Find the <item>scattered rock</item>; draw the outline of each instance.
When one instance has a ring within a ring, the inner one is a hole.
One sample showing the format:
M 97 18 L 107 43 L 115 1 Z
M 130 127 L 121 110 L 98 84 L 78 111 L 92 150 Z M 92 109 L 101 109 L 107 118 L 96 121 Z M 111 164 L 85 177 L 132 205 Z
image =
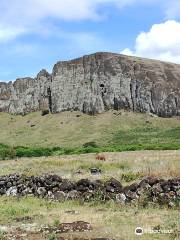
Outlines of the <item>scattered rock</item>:
M 46 194 L 46 189 L 43 187 L 39 187 L 37 190 L 37 194 L 40 196 L 44 197 Z
M 106 191 L 108 192 L 117 193 L 122 192 L 122 184 L 117 180 L 113 178 L 110 179 L 110 180 L 105 183 Z
M 170 201 L 168 204 L 168 207 L 172 208 L 176 205 L 174 203 Z
M 60 185 L 59 187 L 60 191 L 66 192 L 67 190 L 68 192 L 74 189 L 74 183 L 72 181 L 65 179 L 64 179 Z
M 84 232 L 91 231 L 92 229 L 92 227 L 90 223 L 82 221 L 76 221 L 78 222 L 67 223 L 63 223 L 56 227 L 43 227 L 41 230 L 41 232 L 57 233 L 61 233 L 76 232 Z
M 65 213 L 70 214 L 74 214 L 72 215 L 79 214 L 79 212 L 74 210 L 68 210 L 70 211 L 65 211 Z
M 75 171 L 75 174 L 80 174 L 78 175 L 83 174 L 83 171 L 80 169 L 79 169 Z
M 123 192 L 125 192 L 129 191 L 129 190 L 134 192 L 135 191 L 139 188 L 139 184 L 138 183 L 134 183 L 130 185 L 123 188 Z
M 63 202 L 61 201 L 65 201 L 66 197 L 66 194 L 62 191 L 58 191 L 54 193 L 53 196 L 53 200 Z
M 32 217 L 28 216 L 23 216 L 25 217 L 16 217 L 14 220 L 17 222 L 32 222 L 33 218 L 32 220 Z
M 49 110 L 42 110 L 41 116 L 44 116 L 49 114 Z
M 79 221 L 71 223 L 67 223 L 59 224 L 61 225 L 57 228 L 61 231 L 59 232 L 82 232 L 91 231 L 92 229 L 92 227 L 90 223 L 82 221 Z
M 67 199 L 70 200 L 75 200 L 80 198 L 81 194 L 76 190 L 74 190 L 70 191 L 67 195 Z
M 152 191 L 155 196 L 161 193 L 162 191 L 163 193 L 163 189 L 162 189 L 160 184 L 158 183 L 152 186 Z
M 15 187 L 11 187 L 6 191 L 6 195 L 9 196 L 16 196 L 17 194 L 17 188 Z
M 118 203 L 125 204 L 126 200 L 126 195 L 124 193 L 120 193 L 116 195 L 116 202 Z
M 133 200 L 138 198 L 138 197 L 137 193 L 129 190 L 129 191 L 126 192 L 126 197 L 128 197 L 128 199 Z
M 98 175 L 102 173 L 101 169 L 97 168 L 91 168 L 90 171 L 92 175 Z

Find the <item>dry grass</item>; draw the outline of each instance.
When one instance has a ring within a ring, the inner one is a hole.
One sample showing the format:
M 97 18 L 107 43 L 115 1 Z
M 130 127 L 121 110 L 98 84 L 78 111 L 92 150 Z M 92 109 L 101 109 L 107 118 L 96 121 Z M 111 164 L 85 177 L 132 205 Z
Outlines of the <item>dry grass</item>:
M 122 112 L 110 111 L 96 116 L 91 116 L 76 112 L 65 112 L 58 114 L 50 114 L 42 117 L 40 112 L 32 113 L 25 116 L 14 116 L 4 113 L 0 113 L 0 142 L 6 144 L 10 145 L 46 146 L 78 147 L 89 141 L 94 141 L 100 145 L 109 145 L 112 141 L 115 134 L 120 131 L 124 131 L 125 134 L 128 134 L 130 130 L 149 127 L 154 129 L 158 128 L 160 132 L 166 130 L 170 130 L 179 126 L 179 118 L 153 118 L 148 115 L 121 111 Z M 158 139 L 159 143 L 164 141 L 162 136 Z M 177 137 L 173 141 L 180 144 L 180 143 Z M 170 138 L 168 143 L 173 142 Z M 36 126 L 31 127 L 32 123 Z M 120 115 L 115 115 L 114 113 L 118 114 L 121 113 Z M 80 114 L 80 118 L 76 116 Z M 167 137 L 166 141 L 168 141 Z
M 141 176 L 148 175 L 157 176 L 166 178 L 173 177 L 180 175 L 180 150 L 173 151 L 141 151 L 133 152 L 111 153 L 105 153 L 106 159 L 108 159 L 104 162 L 96 160 L 95 154 L 72 155 L 68 156 L 61 156 L 33 158 L 23 158 L 16 160 L 9 160 L 0 162 L 0 175 L 9 174 L 14 172 L 19 173 L 30 175 L 39 175 L 45 173 L 55 173 L 64 177 L 73 179 L 78 178 L 91 178 L 89 169 L 92 167 L 97 167 L 101 168 L 103 172 L 100 178 L 106 178 L 114 176 L 118 179 L 121 179 L 122 174 L 127 174 L 129 173 L 138 174 L 140 178 Z M 75 173 L 77 169 L 82 169 L 82 175 L 76 175 Z
M 119 205 L 109 202 L 105 204 L 101 204 L 96 202 L 81 204 L 77 202 L 73 202 L 55 203 L 35 198 L 14 198 L 0 197 L 0 225 L 21 226 L 22 223 L 28 223 L 24 220 L 16 222 L 17 220 L 27 216 L 31 218 L 30 222 L 35 223 L 39 226 L 43 224 L 48 224 L 52 225 L 59 221 L 60 223 L 78 221 L 78 220 L 90 222 L 94 229 L 89 233 L 74 233 L 73 237 L 78 236 L 83 238 L 98 237 L 109 237 L 118 240 L 133 240 L 138 238 L 134 233 L 136 227 L 140 226 L 144 228 L 152 229 L 158 226 L 162 229 L 173 230 L 174 234 L 145 234 L 140 238 L 143 240 L 157 239 L 161 240 L 178 239 L 175 233 L 180 229 L 179 210 L 175 209 L 160 208 L 155 206 L 144 208 L 136 205 L 126 206 Z M 36 174 L 34 175 L 45 173 L 45 172 L 58 174 L 62 176 L 74 179 L 87 177 L 92 178 L 89 172 L 89 168 L 94 166 L 103 168 L 103 174 L 99 178 L 105 178 L 114 177 L 121 179 L 122 174 L 135 173 L 141 173 L 140 177 L 144 175 L 155 175 L 167 178 L 179 175 L 180 165 L 180 151 L 140 151 L 140 152 L 106 153 L 107 162 L 100 162 L 95 159 L 95 154 L 90 154 L 56 157 L 24 158 L 17 161 L 12 160 L 0 162 L 0 175 L 13 173 L 17 172 L 29 175 Z M 28 239 L 41 240 L 50 239 L 50 235 L 43 236 L 39 233 L 34 235 L 30 235 Z M 73 173 L 80 168 L 83 170 L 83 174 L 78 176 Z M 73 214 L 66 211 L 74 211 L 77 213 Z M 71 235 L 65 235 L 67 238 Z M 123 184 L 127 184 L 125 181 Z
M 159 226 L 163 229 L 176 231 L 180 227 L 180 223 L 178 217 L 178 210 L 171 210 L 163 208 L 151 207 L 144 209 L 134 206 L 122 206 L 111 203 L 100 205 L 92 205 L 89 203 L 82 205 L 77 202 L 55 203 L 51 203 L 44 200 L 32 198 L 25 198 L 17 201 L 15 198 L 8 198 L 4 197 L 0 199 L 0 224 L 6 225 L 9 223 L 16 226 L 21 226 L 22 223 L 17 223 L 17 218 L 28 216 L 32 219 L 31 222 L 35 222 L 39 226 L 46 224 L 54 225 L 57 219 L 60 223 L 78 221 L 87 221 L 93 226 L 93 230 L 89 233 L 73 234 L 73 236 L 90 237 L 108 237 L 116 239 L 125 239 L 132 240 L 137 238 L 134 233 L 136 227 L 140 226 L 144 228 L 148 228 L 152 229 L 157 226 Z M 151 234 L 146 234 L 140 238 L 143 239 L 169 239 L 168 235 L 157 234 L 152 236 Z M 75 211 L 74 215 L 68 211 Z

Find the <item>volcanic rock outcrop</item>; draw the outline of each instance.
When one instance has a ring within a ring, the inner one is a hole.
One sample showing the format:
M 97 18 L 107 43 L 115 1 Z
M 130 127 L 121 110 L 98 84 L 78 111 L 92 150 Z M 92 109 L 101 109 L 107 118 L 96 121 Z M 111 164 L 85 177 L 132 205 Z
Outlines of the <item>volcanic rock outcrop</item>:
M 163 117 L 180 116 L 180 65 L 152 60 L 126 56 L 118 54 L 108 53 L 97 53 L 73 60 L 69 61 L 62 61 L 55 64 L 51 75 L 46 70 L 42 70 L 35 79 L 29 78 L 18 79 L 14 82 L 4 83 L 0 82 L 0 111 L 15 114 L 24 114 L 35 111 L 44 110 L 49 110 L 54 113 L 71 110 L 78 110 L 90 114 L 100 113 L 110 109 L 120 110 L 121 109 L 126 109 L 138 112 L 149 112 Z

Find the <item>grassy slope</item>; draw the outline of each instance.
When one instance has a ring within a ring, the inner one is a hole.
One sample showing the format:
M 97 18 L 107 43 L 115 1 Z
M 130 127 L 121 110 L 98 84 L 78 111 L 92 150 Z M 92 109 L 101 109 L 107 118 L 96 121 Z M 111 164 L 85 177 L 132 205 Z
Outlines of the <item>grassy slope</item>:
M 163 119 L 165 118 L 153 118 L 145 114 L 141 114 L 121 111 L 121 115 L 116 115 L 112 113 L 119 113 L 117 112 L 110 111 L 96 116 L 91 116 L 76 112 L 64 112 L 60 114 L 41 116 L 40 112 L 30 114 L 23 117 L 21 116 L 14 116 L 0 112 L 0 142 L 6 144 L 15 146 L 19 145 L 26 146 L 35 146 L 52 147 L 56 146 L 67 147 L 81 147 L 85 142 L 94 141 L 100 146 L 110 146 L 115 145 L 117 146 L 131 144 L 175 144 L 180 146 L 180 120 L 177 118 Z M 82 116 L 77 117 L 78 113 Z M 36 126 L 31 127 L 32 123 Z
M 94 117 L 81 114 L 81 117 L 76 118 L 77 113 L 64 112 L 60 114 L 52 115 L 41 117 L 39 113 L 33 113 L 26 116 L 11 116 L 0 112 L 0 142 L 10 145 L 38 146 L 49 147 L 59 146 L 66 147 L 81 147 L 85 142 L 94 141 L 100 146 L 135 144 L 175 144 L 180 145 L 180 120 L 174 118 L 170 119 L 152 118 L 146 115 L 126 112 L 122 112 L 122 115 L 114 115 L 112 111 Z M 90 222 L 93 226 L 93 230 L 91 233 L 79 234 L 83 237 L 111 237 L 115 239 L 137 239 L 134 233 L 135 227 L 140 226 L 147 228 L 160 227 L 162 229 L 172 229 L 174 232 L 170 239 L 177 239 L 176 234 L 180 226 L 179 215 L 179 209 L 174 209 L 160 208 L 156 206 L 150 206 L 146 208 L 139 206 L 118 206 L 110 202 L 104 205 L 95 203 L 87 203 L 83 205 L 76 202 L 52 203 L 41 199 L 31 198 L 26 198 L 18 199 L 14 198 L 0 197 L 0 224 L 20 225 L 29 221 L 16 219 L 28 216 L 32 218 L 32 223 L 43 224 L 53 224 L 58 221 L 63 222 L 70 222 L 78 220 L 82 220 Z M 36 158 L 23 158 L 10 161 L 6 160 L 0 162 L 0 175 L 17 172 L 29 175 L 35 174 L 36 175 L 48 172 L 58 174 L 70 178 L 91 178 L 89 171 L 89 167 L 100 167 L 103 171 L 101 178 L 105 179 L 113 176 L 122 181 L 123 185 L 139 180 L 143 175 L 152 175 L 166 178 L 180 176 L 180 151 L 136 151 L 138 152 L 106 153 L 106 162 L 99 162 L 95 160 L 95 155 L 91 154 L 63 156 L 55 156 Z M 170 235 L 159 234 L 153 235 L 149 234 L 145 234 L 140 239 L 169 239 Z M 73 174 L 79 168 L 83 170 L 82 175 L 78 176 Z M 37 234 L 37 236 L 29 239 L 53 239 L 50 237 L 45 238 Z M 77 214 L 66 213 L 67 210 L 76 210 Z M 30 127 L 31 124 L 35 124 L 35 127 Z M 123 174 L 127 178 L 122 178 Z

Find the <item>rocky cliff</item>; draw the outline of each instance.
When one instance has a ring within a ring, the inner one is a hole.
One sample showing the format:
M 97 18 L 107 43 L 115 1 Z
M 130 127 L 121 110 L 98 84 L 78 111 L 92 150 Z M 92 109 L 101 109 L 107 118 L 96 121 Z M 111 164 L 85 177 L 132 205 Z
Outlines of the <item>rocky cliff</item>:
M 85 113 L 91 114 L 100 113 L 109 109 L 128 109 L 140 112 L 149 112 L 163 117 L 180 116 L 180 65 L 152 60 L 126 56 L 118 54 L 108 53 L 98 53 L 90 55 L 70 61 L 63 61 L 59 62 L 55 65 L 51 74 L 44 70 L 39 73 L 35 79 L 29 78 L 18 79 L 14 82 L 4 83 L 0 82 L 0 111 L 15 114 L 25 114 L 29 112 L 48 109 L 53 113 L 69 110 L 79 110 Z

